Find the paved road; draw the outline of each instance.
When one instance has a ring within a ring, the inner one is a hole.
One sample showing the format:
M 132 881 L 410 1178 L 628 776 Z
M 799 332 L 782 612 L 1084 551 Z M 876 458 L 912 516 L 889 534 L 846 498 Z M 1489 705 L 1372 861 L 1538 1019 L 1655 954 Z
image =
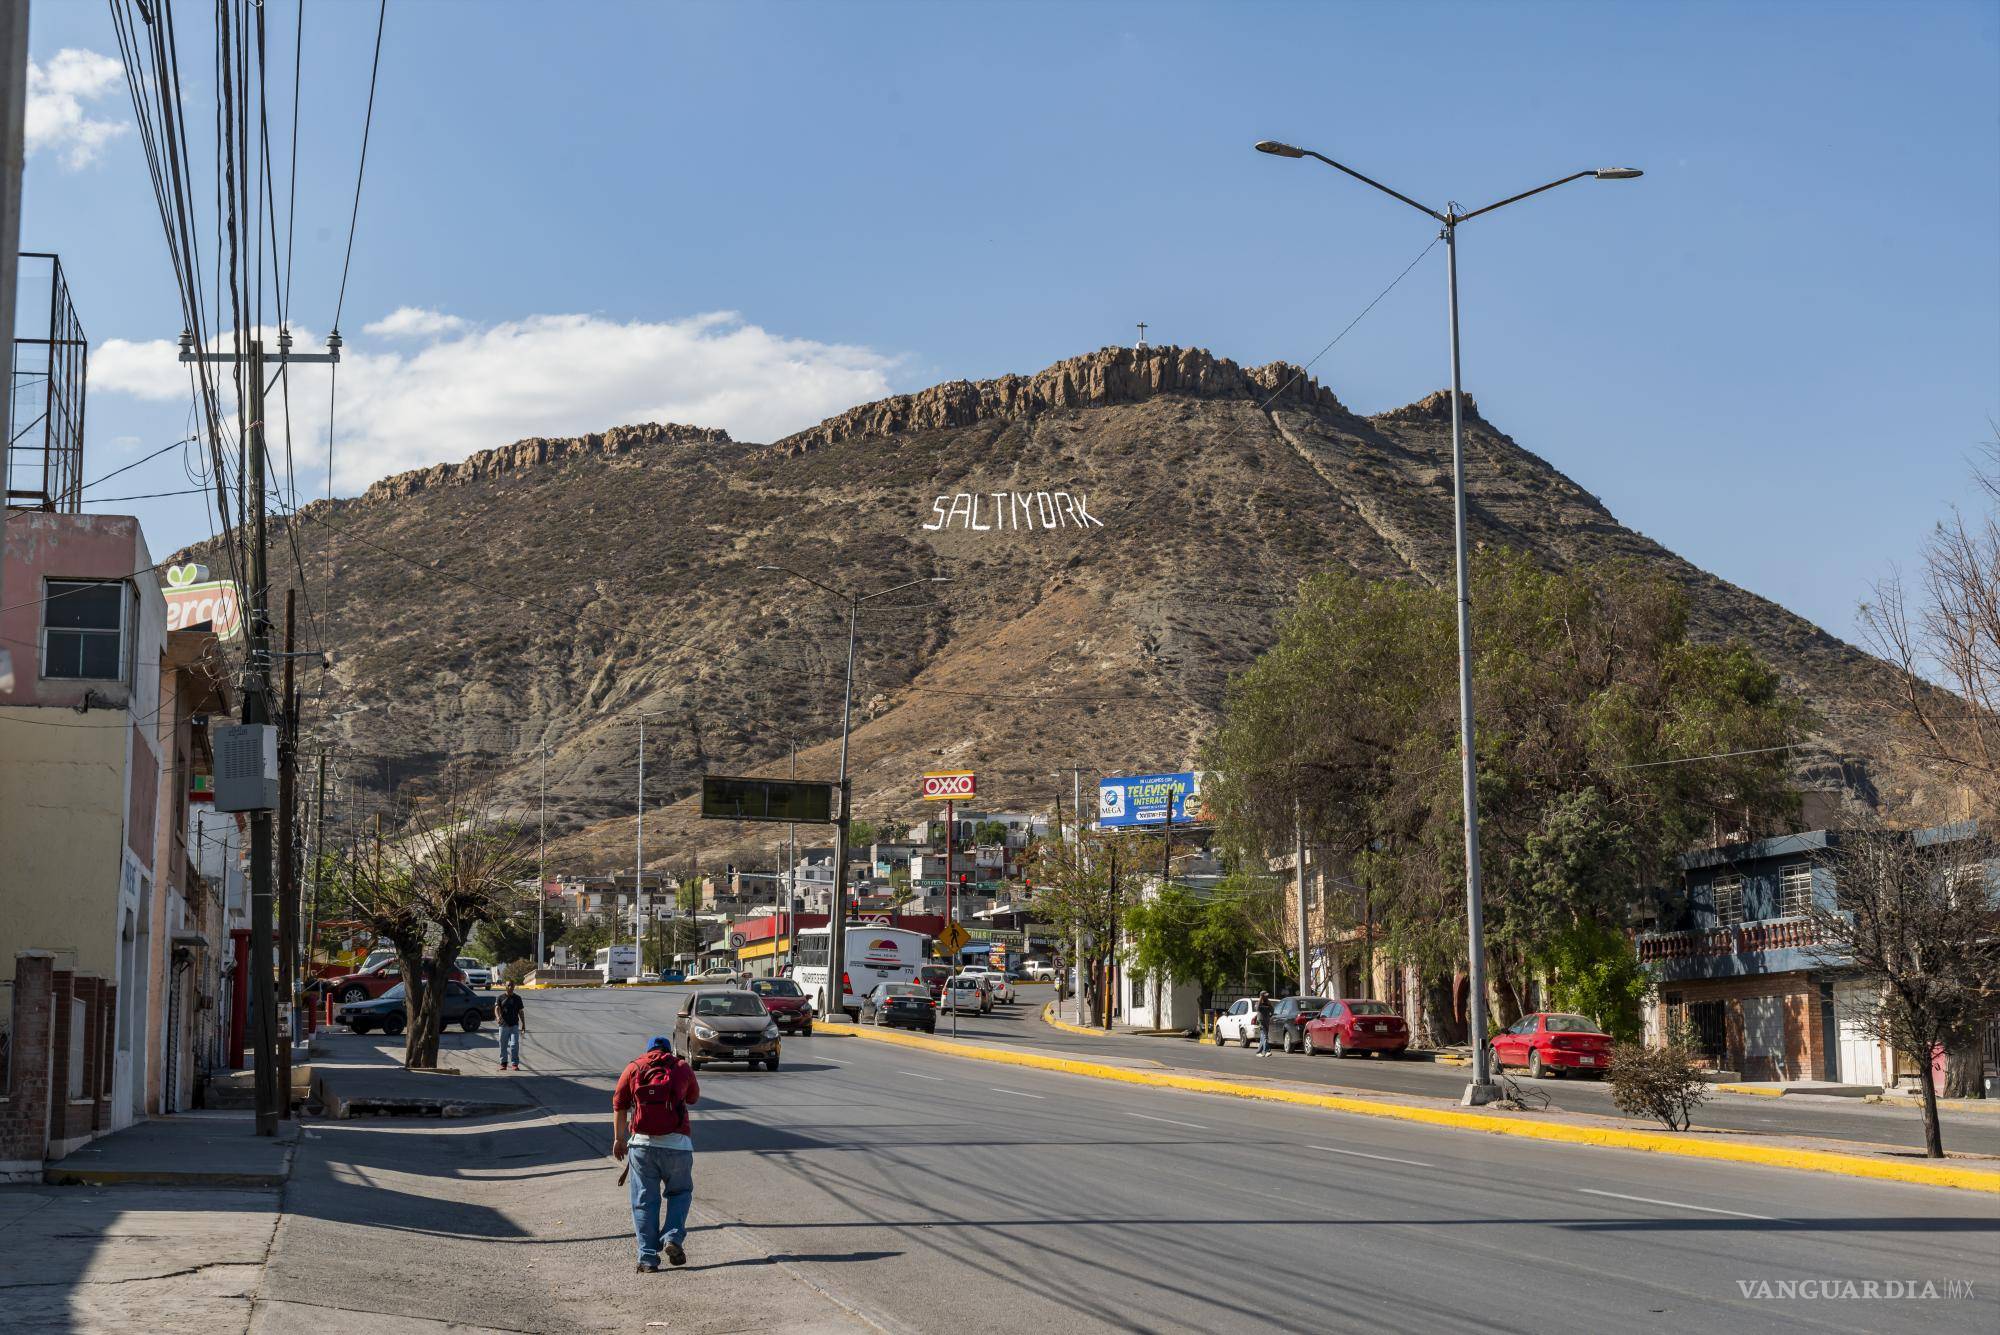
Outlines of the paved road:
M 1298 1330 L 1770 1331 L 1992 1329 L 2000 1319 L 1994 1264 L 2000 1203 L 1971 1194 L 1557 1146 L 1093 1081 L 830 1036 L 789 1040 L 778 1073 L 709 1067 L 696 1117 L 698 1208 L 687 1270 L 633 1277 L 623 1200 L 599 1151 L 608 1139 L 608 1089 L 620 1063 L 668 1022 L 674 991 L 535 994 L 522 1083 L 547 1111 L 478 1127 L 319 1127 L 288 1199 L 264 1290 L 270 1309 L 304 1330 L 317 1305 L 419 1314 L 497 1330 L 633 1329 L 664 1320 L 678 1330 L 880 1328 L 911 1331 Z M 1972 1300 L 1821 1301 L 1745 1299 L 1738 1282 L 1845 1279 L 1974 1281 Z M 451 1041 L 485 1064 L 493 1042 L 483 1035 Z
M 961 1035 L 1079 1053 L 1111 1053 L 1229 1075 L 1249 1075 L 1334 1085 L 1347 1089 L 1455 1098 L 1468 1079 L 1465 1068 L 1429 1062 L 1274 1054 L 1260 1059 L 1254 1049 L 1125 1034 L 1081 1036 L 1054 1029 L 1038 1019 L 1041 1008 L 1052 994 L 1051 988 L 1024 988 L 1024 1002 L 962 1021 Z M 1848 1099 L 1716 1095 L 1701 1111 L 1698 1122 L 1706 1127 L 1736 1131 L 1834 1138 L 1922 1149 L 1921 1117 L 1915 1107 L 1877 1105 Z M 1548 1095 L 1554 1107 L 1579 1112 L 1619 1116 L 1602 1081 L 1568 1078 L 1533 1081 L 1520 1071 L 1509 1071 L 1517 1080 Z M 1945 1142 L 1948 1150 L 2000 1155 L 2000 1108 L 1945 1116 Z

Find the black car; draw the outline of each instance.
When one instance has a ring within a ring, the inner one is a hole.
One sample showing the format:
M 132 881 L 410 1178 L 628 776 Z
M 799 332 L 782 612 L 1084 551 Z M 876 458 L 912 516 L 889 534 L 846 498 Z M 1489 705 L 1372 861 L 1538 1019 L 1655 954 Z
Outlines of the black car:
M 936 1026 L 936 1007 L 927 988 L 920 984 L 880 983 L 864 997 L 860 1009 L 860 1022 L 883 1026 L 908 1026 L 934 1034 Z
M 1320 1015 L 1330 998 L 1306 996 L 1291 996 L 1277 1001 L 1273 1008 L 1270 1031 L 1270 1042 L 1287 1053 L 1304 1050 L 1305 1023 Z
M 378 1029 L 389 1036 L 401 1033 L 407 1025 L 405 986 L 399 982 L 374 1000 L 346 1004 L 337 1007 L 334 1022 L 346 1025 L 356 1034 L 364 1034 Z M 466 1033 L 476 1031 L 483 1022 L 493 1020 L 493 1000 L 480 996 L 464 983 L 454 981 L 448 984 L 442 1007 L 442 1025 L 458 1024 Z

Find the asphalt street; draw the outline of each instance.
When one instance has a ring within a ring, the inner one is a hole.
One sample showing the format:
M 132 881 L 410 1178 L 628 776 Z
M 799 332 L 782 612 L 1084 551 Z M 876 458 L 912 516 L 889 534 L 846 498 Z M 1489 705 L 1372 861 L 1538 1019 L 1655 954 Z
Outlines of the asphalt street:
M 303 1328 L 328 1308 L 405 1314 L 488 1329 L 879 1329 L 915 1331 L 1160 1330 L 1878 1331 L 1994 1328 L 2000 1324 L 2000 1201 L 1968 1193 L 1516 1140 L 1038 1072 L 832 1035 L 787 1040 L 779 1072 L 708 1067 L 695 1117 L 697 1203 L 687 1269 L 634 1277 L 624 1196 L 608 1159 L 608 1091 L 621 1064 L 670 1023 L 676 991 L 532 993 L 522 1081 L 539 1111 L 471 1126 L 338 1124 L 311 1128 L 263 1284 L 272 1330 Z M 1761 1282 L 1850 1280 L 1972 1285 L 1971 1298 L 1759 1298 Z M 453 1036 L 454 1061 L 490 1070 L 492 1038 Z
M 1009 1042 L 1072 1053 L 1114 1054 L 1233 1076 L 1251 1076 L 1333 1085 L 1346 1089 L 1456 1098 L 1467 1081 L 1466 1068 L 1427 1061 L 1274 1053 L 1261 1059 L 1252 1048 L 1129 1034 L 1077 1035 L 1052 1028 L 1038 1019 L 1041 1008 L 1054 994 L 1049 987 L 1028 987 L 1019 1004 L 961 1020 L 961 1035 L 987 1041 Z M 1723 1130 L 1833 1138 L 1922 1149 L 1921 1116 L 1915 1104 L 1881 1105 L 1854 1099 L 1816 1096 L 1773 1098 L 1717 1094 L 1699 1112 L 1698 1125 Z M 1606 1086 L 1599 1080 L 1569 1077 L 1534 1080 L 1518 1069 L 1508 1071 L 1513 1079 L 1548 1096 L 1554 1108 L 1619 1117 Z M 1992 1110 L 1943 1114 L 1947 1150 L 2000 1156 L 2000 1106 Z

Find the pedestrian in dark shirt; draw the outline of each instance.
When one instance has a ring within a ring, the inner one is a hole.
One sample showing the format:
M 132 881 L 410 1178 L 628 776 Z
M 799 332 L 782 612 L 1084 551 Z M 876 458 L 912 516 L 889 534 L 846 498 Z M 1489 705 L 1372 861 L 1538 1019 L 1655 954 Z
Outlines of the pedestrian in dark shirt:
M 1268 992 L 1260 992 L 1253 1007 L 1256 1019 L 1259 1056 L 1269 1056 L 1269 1031 L 1274 1008 Z
M 519 1060 L 521 1036 L 525 1031 L 524 1001 L 517 995 L 515 983 L 509 981 L 496 1004 L 496 1018 L 498 1025 L 500 1070 L 520 1070 Z

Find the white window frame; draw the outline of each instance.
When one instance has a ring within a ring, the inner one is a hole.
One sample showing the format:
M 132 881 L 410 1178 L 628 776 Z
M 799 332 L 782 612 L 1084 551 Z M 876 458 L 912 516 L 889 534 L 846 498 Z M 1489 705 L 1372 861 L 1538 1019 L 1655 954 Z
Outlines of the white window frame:
M 1778 873 L 1778 889 L 1777 918 L 1798 918 L 1810 916 L 1814 901 L 1813 871 L 1810 863 L 1796 863 L 1783 866 Z M 1803 901 L 1799 903 L 1798 892 L 1803 889 Z
M 1716 879 L 1711 885 L 1711 894 L 1718 929 L 1739 926 L 1744 922 L 1744 878 L 1739 874 Z M 1733 911 L 1725 912 L 1725 891 L 1733 900 Z
M 40 677 L 48 681 L 109 682 L 123 683 L 127 680 L 125 651 L 131 628 L 131 600 L 126 581 L 70 577 L 44 576 L 39 630 Z M 56 586 L 103 585 L 116 587 L 119 594 L 118 628 L 115 632 L 94 628 L 50 627 L 48 617 L 49 604 L 54 596 L 51 587 Z M 115 634 L 117 641 L 117 672 L 111 677 L 73 676 L 50 676 L 49 640 L 51 633 L 85 636 Z

